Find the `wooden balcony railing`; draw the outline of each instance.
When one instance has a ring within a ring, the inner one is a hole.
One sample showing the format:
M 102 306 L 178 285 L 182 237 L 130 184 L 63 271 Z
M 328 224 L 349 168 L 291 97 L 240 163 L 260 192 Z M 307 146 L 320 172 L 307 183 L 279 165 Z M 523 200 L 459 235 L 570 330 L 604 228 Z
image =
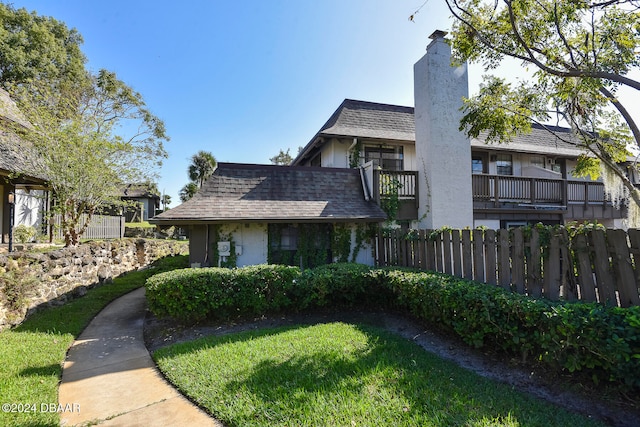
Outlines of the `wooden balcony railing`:
M 377 190 L 377 194 L 373 197 L 381 198 L 390 197 L 397 194 L 399 200 L 410 200 L 417 199 L 417 171 L 400 171 L 374 170 L 374 183 L 373 188 Z
M 595 204 L 610 205 L 605 196 L 604 186 L 601 182 L 569 180 L 482 174 L 473 174 L 472 179 L 473 201 L 478 202 L 485 202 L 497 207 L 504 203 L 547 207 L 565 208 L 569 205 L 582 204 L 586 205 Z M 381 198 L 391 197 L 396 193 L 399 200 L 414 200 L 418 204 L 418 171 L 400 171 L 374 170 L 372 190 L 374 198 L 379 202 Z
M 591 204 L 595 203 L 606 204 L 604 186 L 601 182 L 583 181 L 572 181 L 561 179 L 552 179 L 525 177 L 481 174 L 473 174 L 472 180 L 473 201 L 492 202 L 497 205 L 501 203 L 512 203 L 538 205 L 554 205 L 565 207 L 569 204 Z

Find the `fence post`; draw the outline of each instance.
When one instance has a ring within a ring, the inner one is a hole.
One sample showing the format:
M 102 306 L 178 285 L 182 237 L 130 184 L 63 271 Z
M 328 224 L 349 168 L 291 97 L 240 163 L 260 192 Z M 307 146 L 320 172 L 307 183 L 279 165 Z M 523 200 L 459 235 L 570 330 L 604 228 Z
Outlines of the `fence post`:
M 498 250 L 498 278 L 500 286 L 505 289 L 510 290 L 511 288 L 511 276 L 510 253 L 509 230 L 501 229 L 498 232 L 498 243 L 499 241 Z
M 483 230 L 479 229 L 475 229 L 473 232 L 473 253 L 474 275 L 474 280 L 484 282 L 485 278 L 484 253 L 484 236 Z
M 512 230 L 513 234 L 512 255 L 512 284 L 515 285 L 515 291 L 521 294 L 525 294 L 525 267 L 524 244 L 523 232 L 522 228 L 516 228 Z
M 622 230 L 616 229 L 608 230 L 608 238 L 614 250 L 613 263 L 616 269 L 616 273 L 620 303 L 620 307 L 627 307 L 640 304 L 640 299 L 638 293 L 638 287 L 636 283 L 629 250 L 626 233 Z
M 454 229 L 456 230 L 452 230 L 453 257 L 453 274 L 457 277 L 464 277 L 462 269 L 462 262 L 461 241 L 460 230 Z
M 464 278 L 472 280 L 473 278 L 472 250 L 471 239 L 471 231 L 467 229 L 462 230 L 462 246 L 463 258 Z
M 615 293 L 615 286 L 614 279 L 610 271 L 610 265 L 609 256 L 606 238 L 604 231 L 600 230 L 592 230 L 590 234 L 591 240 L 590 244 L 594 249 L 594 262 L 598 288 L 599 302 L 611 305 L 617 305 L 617 301 Z
M 485 230 L 485 248 L 486 270 L 486 283 L 494 285 L 497 285 L 496 274 L 497 263 L 496 256 L 496 237 L 495 230 Z
M 527 262 L 527 288 L 531 296 L 538 298 L 542 295 L 541 272 L 541 250 L 538 230 L 532 227 L 529 243 L 530 253 Z

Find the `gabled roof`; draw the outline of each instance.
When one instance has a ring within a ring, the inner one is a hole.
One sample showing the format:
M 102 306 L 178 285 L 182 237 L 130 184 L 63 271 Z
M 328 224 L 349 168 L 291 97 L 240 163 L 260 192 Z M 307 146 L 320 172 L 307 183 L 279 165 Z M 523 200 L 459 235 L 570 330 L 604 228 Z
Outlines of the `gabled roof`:
M 345 99 L 339 107 L 294 160 L 293 165 L 298 164 L 324 142 L 324 138 L 335 137 L 361 138 L 415 143 L 415 129 L 414 108 L 410 107 Z M 577 157 L 583 150 L 556 137 L 549 130 L 567 135 L 569 140 L 577 142 L 576 138 L 570 136 L 570 129 L 552 126 L 543 127 L 538 125 L 533 125 L 532 133 L 515 137 L 509 144 L 485 144 L 483 139 L 475 139 L 471 141 L 471 146 L 494 150 L 531 153 L 543 153 L 573 157 Z
M 375 202 L 365 200 L 360 175 L 358 169 L 345 169 L 223 163 L 218 163 L 217 169 L 192 199 L 153 218 L 149 222 L 157 224 L 179 224 L 247 221 L 262 222 L 380 222 L 386 219 L 386 215 Z

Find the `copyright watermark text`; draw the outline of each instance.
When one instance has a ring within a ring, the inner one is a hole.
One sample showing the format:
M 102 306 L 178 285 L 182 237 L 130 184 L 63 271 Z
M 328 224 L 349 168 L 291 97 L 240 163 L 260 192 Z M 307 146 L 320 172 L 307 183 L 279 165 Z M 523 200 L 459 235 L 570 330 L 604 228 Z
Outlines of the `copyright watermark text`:
M 1 407 L 3 413 L 34 413 L 38 412 L 43 413 L 80 413 L 80 404 L 76 403 L 58 404 L 60 403 L 2 403 Z

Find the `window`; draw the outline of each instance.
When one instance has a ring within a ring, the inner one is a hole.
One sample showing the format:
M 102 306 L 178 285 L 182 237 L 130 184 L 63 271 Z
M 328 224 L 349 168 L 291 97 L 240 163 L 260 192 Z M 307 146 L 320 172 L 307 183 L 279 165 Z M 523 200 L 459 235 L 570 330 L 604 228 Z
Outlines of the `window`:
M 496 156 L 496 166 L 498 175 L 512 175 L 513 173 L 512 156 L 505 154 L 500 154 Z
M 541 168 L 545 168 L 545 158 L 542 156 L 532 156 L 530 159 L 530 163 L 532 166 L 536 166 Z
M 268 225 L 268 263 L 275 264 L 293 265 L 307 268 L 331 262 L 332 225 L 323 223 L 295 224 L 273 223 Z
M 472 157 L 472 173 L 475 174 L 480 174 L 485 173 L 485 163 L 483 158 L 481 155 L 477 155 L 473 154 Z
M 291 226 L 281 229 L 280 242 L 280 248 L 283 250 L 293 251 L 297 250 L 298 230 L 297 228 Z
M 399 171 L 404 170 L 403 163 L 403 147 L 399 146 L 388 148 L 368 146 L 370 147 L 365 147 L 365 162 L 373 161 L 375 167 L 379 167 L 384 170 Z

